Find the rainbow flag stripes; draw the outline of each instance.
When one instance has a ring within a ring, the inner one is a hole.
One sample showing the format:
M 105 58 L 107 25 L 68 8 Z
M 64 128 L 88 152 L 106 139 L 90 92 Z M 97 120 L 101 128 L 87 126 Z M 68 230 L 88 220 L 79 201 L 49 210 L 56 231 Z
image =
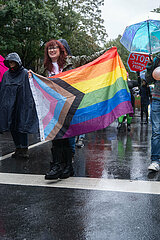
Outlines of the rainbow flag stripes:
M 29 80 L 36 106 L 39 122 L 41 140 L 46 140 L 66 138 L 101 129 L 107 127 L 118 117 L 127 113 L 132 113 L 133 111 L 131 104 L 130 94 L 126 78 L 127 78 L 127 73 L 115 46 L 106 52 L 101 56 L 95 60 L 78 68 L 65 72 L 59 74 L 53 77 L 47 78 L 33 73 L 33 78 Z

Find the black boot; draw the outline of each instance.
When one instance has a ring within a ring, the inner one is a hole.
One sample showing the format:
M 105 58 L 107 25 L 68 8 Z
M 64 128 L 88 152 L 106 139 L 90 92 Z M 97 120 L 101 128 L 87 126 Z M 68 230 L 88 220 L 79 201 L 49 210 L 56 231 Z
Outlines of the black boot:
M 28 159 L 29 158 L 28 149 L 29 148 L 16 148 L 15 153 L 12 154 L 12 158 L 21 158 Z
M 61 177 L 63 173 L 63 172 L 59 164 L 53 164 L 53 165 L 50 171 L 46 173 L 45 178 L 47 180 L 54 180 L 60 178 L 61 178 Z
M 72 164 L 72 151 L 69 145 L 65 142 L 64 152 L 65 156 L 65 159 L 66 165 L 63 171 L 63 173 L 61 177 L 61 179 L 64 179 L 69 178 L 69 177 L 74 175 L 74 172 Z
M 61 166 L 61 157 L 62 153 L 60 152 L 62 152 L 61 147 L 61 143 L 58 139 L 57 141 L 52 141 L 52 146 L 51 150 L 52 156 L 52 162 L 50 162 L 50 171 L 46 173 L 45 178 L 47 180 L 53 180 L 57 179 L 61 177 L 63 173 Z
M 64 168 L 62 176 L 59 178 L 64 179 L 65 179 L 73 176 L 74 174 L 73 166 L 71 165 L 69 165 Z
M 11 156 L 12 158 L 16 158 L 18 155 L 20 151 L 20 148 L 16 148 L 15 151 Z

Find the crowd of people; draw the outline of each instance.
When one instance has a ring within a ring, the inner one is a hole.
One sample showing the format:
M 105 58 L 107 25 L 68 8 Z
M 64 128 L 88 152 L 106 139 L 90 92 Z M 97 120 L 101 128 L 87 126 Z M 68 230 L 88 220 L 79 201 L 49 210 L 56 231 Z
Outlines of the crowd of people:
M 15 145 L 15 153 L 11 155 L 14 158 L 29 158 L 28 151 L 28 134 L 39 133 L 39 124 L 34 101 L 29 83 L 29 77 L 31 72 L 24 68 L 18 53 L 10 53 L 5 58 L 4 65 L 10 69 L 4 73 L 0 87 L 0 96 L 1 94 L 0 103 L 0 132 L 10 131 Z M 137 72 L 137 80 L 135 81 L 130 80 L 128 75 L 128 84 L 131 94 L 131 102 L 134 110 L 134 99 L 133 88 L 137 86 L 140 90 L 141 102 L 141 123 L 148 123 L 148 106 L 152 101 L 151 110 L 152 131 L 151 146 L 151 163 L 147 170 L 159 171 L 160 149 L 160 81 L 153 78 L 152 74 L 155 68 L 160 65 L 160 57 L 158 56 L 148 61 L 146 69 L 146 74 L 144 78 L 141 78 L 139 72 Z M 51 40 L 45 44 L 44 65 L 41 70 L 40 74 L 49 77 L 60 73 L 83 65 L 95 59 L 104 53 L 107 50 L 103 50 L 90 56 L 72 56 L 71 50 L 66 40 L 64 39 L 57 40 Z M 83 148 L 85 135 L 81 135 L 76 137 L 62 139 L 52 140 L 52 146 L 51 150 L 52 156 L 52 160 L 50 163 L 50 168 L 45 177 L 46 180 L 57 179 L 64 179 L 74 175 L 74 171 L 72 163 L 75 152 L 75 146 Z M 131 131 L 131 123 L 133 115 L 127 114 L 128 115 L 119 117 L 118 122 L 118 130 L 120 130 L 125 119 L 127 119 L 127 130 Z M 149 84 L 154 83 L 155 86 L 151 98 Z M 145 116 L 145 122 L 144 119 L 144 114 Z

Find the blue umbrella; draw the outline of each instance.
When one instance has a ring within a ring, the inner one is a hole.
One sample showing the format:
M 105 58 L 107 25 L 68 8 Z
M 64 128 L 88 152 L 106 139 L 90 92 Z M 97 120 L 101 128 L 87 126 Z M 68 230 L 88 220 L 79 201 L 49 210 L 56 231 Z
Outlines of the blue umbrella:
M 154 33 L 158 33 L 156 32 L 160 31 L 160 14 L 158 13 L 150 13 L 150 15 L 147 20 L 141 21 L 139 22 L 126 27 L 126 28 L 120 41 L 122 44 L 128 51 L 133 52 L 143 52 L 151 54 L 154 53 L 160 52 L 160 39 L 157 37 L 156 37 Z
M 155 31 L 151 33 L 151 37 L 153 38 L 153 37 L 157 38 L 156 41 L 158 39 L 160 42 L 160 30 L 156 31 Z

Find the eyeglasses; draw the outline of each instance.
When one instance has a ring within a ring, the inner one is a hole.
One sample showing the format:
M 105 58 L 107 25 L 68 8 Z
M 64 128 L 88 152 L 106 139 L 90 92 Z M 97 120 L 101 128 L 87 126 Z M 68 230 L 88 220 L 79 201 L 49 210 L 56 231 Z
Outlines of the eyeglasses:
M 51 46 L 53 47 L 48 47 L 48 51 L 54 50 L 59 48 L 59 46 Z

